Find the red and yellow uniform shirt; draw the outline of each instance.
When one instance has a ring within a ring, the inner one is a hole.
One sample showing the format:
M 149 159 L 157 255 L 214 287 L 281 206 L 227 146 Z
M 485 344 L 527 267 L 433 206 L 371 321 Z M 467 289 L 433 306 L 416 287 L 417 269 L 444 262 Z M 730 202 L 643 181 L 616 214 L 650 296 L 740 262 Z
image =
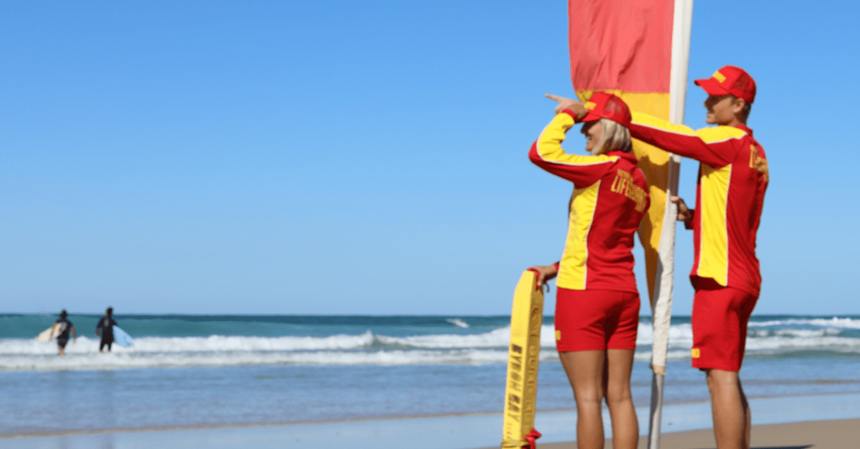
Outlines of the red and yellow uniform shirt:
M 651 202 L 645 177 L 637 165 L 637 158 L 630 153 L 614 151 L 598 156 L 585 156 L 566 154 L 561 146 L 566 132 L 575 122 L 573 113 L 566 110 L 554 118 L 531 147 L 529 154 L 531 161 L 548 172 L 573 182 L 574 188 L 570 205 L 568 234 L 557 277 L 557 287 L 573 290 L 598 289 L 631 292 L 638 292 L 633 271 L 634 259 L 632 252 L 635 231 Z
M 752 135 L 752 130 L 742 124 L 736 127 L 720 126 L 695 130 L 685 126 L 673 124 L 649 115 L 633 112 L 630 130 L 633 137 L 673 153 L 700 161 L 695 209 L 693 220 L 694 240 L 694 264 L 690 275 L 693 282 L 698 277 L 714 279 L 721 286 L 740 289 L 759 296 L 761 280 L 759 264 L 755 251 L 757 234 L 769 175 L 765 151 Z

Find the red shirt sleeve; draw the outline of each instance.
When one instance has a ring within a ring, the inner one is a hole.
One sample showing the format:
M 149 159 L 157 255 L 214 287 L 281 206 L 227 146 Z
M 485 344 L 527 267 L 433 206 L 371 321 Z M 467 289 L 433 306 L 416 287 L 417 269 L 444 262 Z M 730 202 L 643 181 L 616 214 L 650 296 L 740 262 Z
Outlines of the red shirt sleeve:
M 718 168 L 732 163 L 737 156 L 740 147 L 738 143 L 746 134 L 742 129 L 726 126 L 720 126 L 695 130 L 683 125 L 679 125 L 645 114 L 632 112 L 632 122 L 630 128 L 631 136 L 669 152 L 700 161 L 713 167 Z

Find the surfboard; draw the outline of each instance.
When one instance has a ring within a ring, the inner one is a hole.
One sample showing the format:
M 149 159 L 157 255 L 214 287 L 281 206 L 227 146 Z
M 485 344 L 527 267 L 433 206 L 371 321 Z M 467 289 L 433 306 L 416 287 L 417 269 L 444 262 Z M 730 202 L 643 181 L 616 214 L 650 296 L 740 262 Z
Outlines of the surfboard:
M 456 318 L 449 318 L 451 319 L 446 319 L 446 321 L 459 327 L 464 328 L 469 328 L 469 324 L 460 319 Z
M 119 326 L 114 325 L 112 329 L 113 331 L 114 343 L 121 346 L 125 347 L 129 347 L 133 346 L 133 339 L 123 330 Z
M 502 448 L 513 448 L 534 447 L 534 440 L 541 436 L 534 428 L 538 368 L 543 308 L 543 291 L 536 286 L 537 272 L 530 269 L 523 273 L 515 289 L 511 321 L 511 333 L 506 384 Z
M 43 342 L 47 342 L 52 340 L 60 335 L 66 327 L 65 323 L 62 323 L 58 325 L 53 325 L 47 329 L 38 334 L 35 338 L 38 341 Z
M 38 334 L 35 338 L 38 341 L 43 342 L 47 342 L 53 339 L 54 335 L 53 331 L 54 329 L 53 324 L 52 326 Z

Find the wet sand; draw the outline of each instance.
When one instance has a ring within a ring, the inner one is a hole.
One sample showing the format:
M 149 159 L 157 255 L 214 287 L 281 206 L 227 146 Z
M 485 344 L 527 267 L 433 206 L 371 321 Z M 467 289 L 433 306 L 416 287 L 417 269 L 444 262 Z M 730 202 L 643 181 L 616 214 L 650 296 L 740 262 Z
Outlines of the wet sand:
M 332 449 L 336 448 L 367 449 L 373 448 L 436 449 L 440 447 L 455 449 L 498 448 L 501 436 L 502 414 L 474 414 L 423 417 L 285 424 L 266 424 L 163 429 L 113 429 L 89 431 L 72 431 L 52 434 L 0 435 L 0 447 L 7 449 L 136 449 L 141 448 L 176 449 L 194 447 L 218 449 L 308 447 L 316 449 Z M 750 398 L 753 415 L 752 447 L 756 449 L 839 449 L 860 448 L 860 394 L 757 398 Z M 710 449 L 715 447 L 711 426 L 710 405 L 705 403 L 667 405 L 663 411 L 661 449 Z M 540 449 L 575 449 L 575 410 L 538 412 L 535 427 L 545 435 L 537 442 Z M 647 407 L 637 408 L 641 432 L 647 432 Z M 640 448 L 646 448 L 646 436 L 640 439 Z

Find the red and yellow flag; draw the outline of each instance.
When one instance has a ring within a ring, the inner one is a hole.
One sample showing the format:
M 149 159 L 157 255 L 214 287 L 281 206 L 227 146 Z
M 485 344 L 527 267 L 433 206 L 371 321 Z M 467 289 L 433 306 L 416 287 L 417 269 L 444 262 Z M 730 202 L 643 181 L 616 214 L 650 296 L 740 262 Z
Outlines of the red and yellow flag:
M 621 96 L 632 109 L 668 120 L 673 16 L 674 10 L 674 0 L 569 0 L 569 42 L 571 65 L 571 74 L 574 87 L 581 99 L 588 97 L 595 91 L 605 91 Z
M 586 101 L 594 91 L 610 92 L 623 98 L 632 110 L 670 120 L 670 87 L 672 63 L 672 46 L 675 0 L 569 0 L 569 45 L 573 86 L 580 100 Z M 645 252 L 649 297 L 654 306 L 658 266 L 658 251 L 664 218 L 669 170 L 670 155 L 640 141 L 634 141 L 634 151 L 650 185 L 651 205 L 648 217 L 642 221 L 639 233 Z

